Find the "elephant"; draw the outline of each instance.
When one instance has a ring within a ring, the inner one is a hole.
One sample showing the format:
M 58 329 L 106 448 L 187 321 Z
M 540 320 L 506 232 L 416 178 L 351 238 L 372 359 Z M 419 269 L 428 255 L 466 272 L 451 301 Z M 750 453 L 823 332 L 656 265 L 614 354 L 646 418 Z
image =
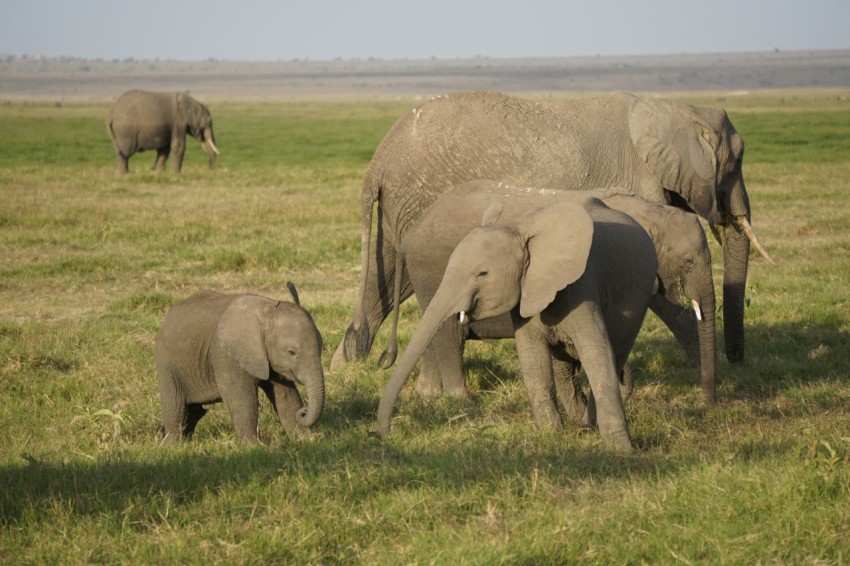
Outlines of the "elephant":
M 294 302 L 284 302 L 253 294 L 226 294 L 203 289 L 175 305 L 165 317 L 156 339 L 155 358 L 162 409 L 162 426 L 160 431 L 165 441 L 190 440 L 197 424 L 207 411 L 204 405 L 223 401 L 231 414 L 237 438 L 242 443 L 258 443 L 258 386 L 265 393 L 287 434 L 294 439 L 310 436 L 309 428 L 321 417 L 325 397 L 324 374 L 321 360 L 322 338 L 310 314 L 301 307 L 295 286 L 287 283 Z M 309 403 L 304 406 L 295 384 L 305 387 Z
M 723 227 L 724 281 L 723 285 L 724 333 L 727 359 L 741 363 L 745 352 L 743 315 L 750 242 L 773 264 L 772 260 L 752 230 L 750 204 L 742 172 L 744 143 L 723 109 L 692 105 L 679 101 L 619 92 L 555 103 L 532 101 L 495 92 L 463 92 L 435 97 L 400 117 L 381 141 L 364 176 L 361 193 L 361 267 L 358 295 L 352 320 L 333 357 L 331 369 L 367 356 L 378 328 L 392 309 L 392 286 L 397 245 L 440 194 L 464 182 L 479 179 L 498 179 L 515 186 L 581 190 L 617 186 L 645 199 L 695 212 L 716 227 Z M 402 300 L 413 294 L 409 281 L 403 276 Z M 377 201 L 377 235 L 372 243 L 373 210 Z
M 116 154 L 119 174 L 128 173 L 128 159 L 137 152 L 156 149 L 157 155 L 154 170 L 164 170 L 169 155 L 173 153 L 172 170 L 177 172 L 181 170 L 185 151 L 187 134 L 202 142 L 208 155 L 210 169 L 214 168 L 216 158 L 220 153 L 215 143 L 211 114 L 207 107 L 188 94 L 182 93 L 151 92 L 140 90 L 130 90 L 120 95 L 113 104 L 107 116 L 108 132 Z
M 652 294 L 656 291 L 657 266 L 655 248 L 647 233 L 630 217 L 610 208 L 588 194 L 583 202 L 561 202 L 541 207 L 526 203 L 502 202 L 485 193 L 477 193 L 474 208 L 483 212 L 481 225 L 470 230 L 450 255 L 442 280 L 394 369 L 380 399 L 377 417 L 378 434 L 388 435 L 393 407 L 409 373 L 444 324 L 469 325 L 509 313 L 523 378 L 536 425 L 543 428 L 564 426 L 554 395 L 564 395 L 560 383 L 567 376 L 575 375 L 579 364 L 585 369 L 595 401 L 596 421 L 604 442 L 618 449 L 632 450 L 619 386 L 625 363 L 641 326 Z M 497 223 L 504 210 L 513 221 Z
M 716 403 L 715 295 L 712 276 L 711 257 L 705 234 L 696 215 L 671 206 L 650 202 L 616 188 L 587 191 L 553 190 L 511 187 L 499 182 L 482 180 L 465 183 L 440 196 L 401 241 L 396 258 L 393 318 L 388 348 L 382 355 L 379 364 L 387 368 L 395 359 L 397 351 L 396 332 L 400 299 L 400 276 L 404 271 L 408 274 L 422 313 L 426 310 L 438 287 L 451 254 L 457 244 L 480 220 L 482 206 L 495 198 L 504 205 L 503 221 L 514 220 L 531 206 L 542 206 L 568 201 L 582 201 L 589 195 L 599 199 L 606 205 L 631 217 L 644 229 L 653 241 L 658 269 L 658 291 L 650 300 L 649 307 L 668 325 L 691 359 L 699 368 L 704 400 L 708 404 Z M 479 339 L 513 338 L 510 317 L 504 316 L 464 325 L 446 325 L 436 334 L 424 356 L 416 391 L 426 395 L 438 394 L 442 386 L 450 395 L 467 396 L 462 367 L 463 341 L 468 338 Z

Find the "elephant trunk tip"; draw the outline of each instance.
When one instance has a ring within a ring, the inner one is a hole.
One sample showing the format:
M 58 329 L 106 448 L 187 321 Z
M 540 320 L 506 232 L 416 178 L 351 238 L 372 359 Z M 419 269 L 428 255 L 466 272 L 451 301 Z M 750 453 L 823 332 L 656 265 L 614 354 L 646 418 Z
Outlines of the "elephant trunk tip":
M 307 406 L 300 408 L 296 415 L 296 419 L 299 424 L 305 427 L 310 427 L 318 420 L 318 416 L 322 413 L 320 413 L 314 416 L 310 415 L 310 412 Z
M 299 423 L 303 426 L 307 426 L 305 423 L 307 415 L 307 407 L 301 407 L 296 414 L 296 418 Z

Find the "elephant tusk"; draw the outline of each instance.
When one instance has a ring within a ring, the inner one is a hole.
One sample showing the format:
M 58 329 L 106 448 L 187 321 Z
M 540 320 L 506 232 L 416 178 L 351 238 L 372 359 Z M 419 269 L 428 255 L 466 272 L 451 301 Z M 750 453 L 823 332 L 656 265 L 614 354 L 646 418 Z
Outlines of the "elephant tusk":
M 743 216 L 735 218 L 737 223 L 756 248 L 771 265 L 777 266 L 776 262 L 770 255 L 759 240 L 747 218 Z
M 696 318 L 699 322 L 703 320 L 701 309 L 699 303 L 694 299 L 691 300 L 691 301 L 694 313 L 695 313 Z
M 220 152 L 210 137 L 205 140 L 209 147 L 217 156 L 220 155 Z
M 465 324 L 468 319 L 468 318 L 465 311 L 460 311 L 459 315 L 458 320 L 460 324 Z

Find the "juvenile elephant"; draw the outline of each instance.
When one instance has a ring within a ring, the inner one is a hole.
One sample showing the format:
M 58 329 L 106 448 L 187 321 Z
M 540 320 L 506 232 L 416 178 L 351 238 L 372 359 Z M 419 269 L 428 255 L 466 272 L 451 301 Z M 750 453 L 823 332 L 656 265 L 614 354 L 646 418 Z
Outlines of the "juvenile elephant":
M 744 302 L 750 243 L 769 258 L 750 227 L 750 203 L 742 172 L 744 142 L 723 109 L 691 105 L 680 101 L 622 93 L 577 98 L 559 103 L 533 101 L 494 92 L 463 92 L 436 97 L 402 115 L 379 144 L 363 180 L 361 200 L 361 279 L 353 319 L 333 358 L 332 369 L 367 355 L 378 328 L 392 309 L 392 287 L 395 251 L 402 238 L 440 194 L 466 181 L 489 178 L 520 186 L 583 190 L 616 185 L 644 199 L 692 211 L 723 230 L 724 280 L 723 287 L 724 331 L 727 359 L 740 362 L 744 357 Z M 373 208 L 377 201 L 379 223 L 376 241 L 372 241 Z M 402 299 L 412 294 L 408 280 L 403 277 Z
M 211 115 L 208 108 L 186 93 L 168 93 L 131 90 L 122 94 L 116 99 L 107 116 L 108 132 L 116 154 L 119 173 L 128 173 L 128 159 L 137 152 L 148 150 L 157 150 L 154 170 L 164 170 L 169 155 L 173 153 L 172 170 L 180 172 L 185 152 L 187 134 L 202 142 L 209 157 L 209 167 L 213 168 L 219 151 L 216 147 Z
M 199 420 L 207 412 L 203 405 L 224 401 L 231 415 L 238 440 L 244 443 L 259 443 L 258 418 L 258 386 L 266 394 L 287 434 L 293 438 L 310 435 L 307 427 L 314 425 L 322 413 L 324 402 L 324 376 L 321 360 L 322 338 L 311 316 L 300 305 L 294 285 L 287 283 L 295 303 L 283 302 L 251 294 L 224 294 L 208 290 L 203 290 L 176 304 L 166 316 L 156 339 L 155 355 L 162 410 L 162 433 L 167 441 L 191 438 Z M 305 387 L 309 403 L 305 408 L 295 384 Z
M 710 253 L 704 232 L 696 216 L 673 207 L 650 202 L 617 189 L 598 189 L 591 191 L 552 190 L 510 187 L 493 181 L 474 181 L 459 186 L 440 196 L 402 240 L 397 257 L 394 303 L 399 304 L 399 274 L 407 271 L 422 312 L 427 309 L 438 287 L 451 254 L 458 242 L 479 223 L 482 212 L 491 201 L 497 200 L 503 204 L 502 222 L 515 221 L 531 208 L 566 202 L 583 202 L 589 196 L 596 197 L 609 207 L 629 215 L 649 234 L 655 248 L 658 267 L 658 293 L 651 298 L 649 306 L 670 328 L 694 363 L 700 367 L 700 378 L 705 401 L 710 404 L 716 402 L 716 365 L 715 300 Z M 467 395 L 462 368 L 463 340 L 468 339 L 493 339 L 514 337 L 508 315 L 462 326 L 446 325 L 438 332 L 424 354 L 417 389 L 422 394 L 437 394 L 443 388 L 450 393 L 462 396 Z M 395 358 L 397 345 L 395 341 L 398 311 L 395 307 L 388 351 L 382 355 L 381 364 L 388 367 Z
M 498 199 L 483 209 L 483 225 L 470 231 L 453 250 L 441 281 L 410 342 L 396 366 L 381 397 L 378 412 L 378 432 L 383 435 L 389 434 L 391 413 L 404 382 L 417 361 L 444 323 L 467 325 L 510 313 L 522 373 L 536 423 L 541 427 L 563 427 L 556 400 L 556 379 L 575 374 L 580 363 L 584 368 L 596 401 L 596 421 L 604 441 L 618 448 L 632 449 L 619 386 L 623 368 L 637 335 L 656 284 L 657 267 L 655 249 L 646 232 L 629 216 L 611 209 L 589 195 L 584 202 L 561 202 L 530 211 L 518 221 L 495 224 L 504 207 Z

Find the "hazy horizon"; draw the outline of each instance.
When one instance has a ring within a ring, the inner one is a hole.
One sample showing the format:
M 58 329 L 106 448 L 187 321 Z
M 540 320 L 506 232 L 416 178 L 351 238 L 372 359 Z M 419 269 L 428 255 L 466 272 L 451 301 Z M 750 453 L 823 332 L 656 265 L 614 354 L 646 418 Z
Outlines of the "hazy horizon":
M 734 53 L 751 52 L 840 50 L 850 48 L 846 25 L 850 18 L 850 3 L 845 0 L 790 0 L 779 5 L 765 0 L 746 1 L 718 0 L 708 3 L 649 0 L 639 3 L 623 0 L 572 1 L 528 0 L 520 5 L 506 0 L 433 0 L 428 4 L 388 0 L 356 0 L 344 3 L 328 0 L 299 4 L 266 0 L 247 0 L 236 7 L 222 0 L 199 2 L 155 0 L 134 4 L 95 0 L 73 3 L 56 0 L 12 0 L 3 4 L 0 21 L 0 55 L 113 60 L 237 61 L 350 60 L 505 59 Z

